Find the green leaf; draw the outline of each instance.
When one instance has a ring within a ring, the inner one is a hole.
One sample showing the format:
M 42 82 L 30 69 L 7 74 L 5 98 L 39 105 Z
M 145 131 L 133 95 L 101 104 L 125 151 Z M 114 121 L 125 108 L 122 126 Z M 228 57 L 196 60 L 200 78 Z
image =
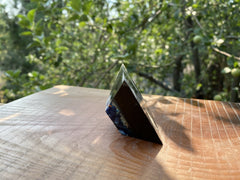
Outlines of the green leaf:
M 201 85 L 203 84 L 199 83 L 196 88 L 197 91 L 201 89 L 200 88 L 203 86 Z
M 44 80 L 45 76 L 44 78 L 44 75 L 40 75 L 39 78 L 40 80 Z
M 61 39 L 57 39 L 56 42 L 56 46 L 60 46 L 61 42 L 62 43 Z
M 12 79 L 18 78 L 21 72 L 21 70 L 17 69 L 19 70 L 13 70 L 15 71 L 10 70 L 5 72 L 5 76 Z
M 198 8 L 198 4 L 194 4 L 191 6 L 195 9 Z
M 228 57 L 227 60 L 227 64 L 229 67 L 233 67 L 234 65 L 235 59 L 232 57 Z
M 83 21 L 79 23 L 79 28 L 83 28 L 86 24 L 87 23 Z
M 79 15 L 75 14 L 74 15 L 70 17 L 67 21 L 74 21 L 80 18 Z
M 79 11 L 80 11 L 82 3 L 81 4 L 82 0 L 71 0 L 71 7 L 76 10 Z
M 39 42 L 34 41 L 34 42 L 28 44 L 26 48 L 29 49 L 30 48 L 42 46 L 41 45 Z
M 69 50 L 68 47 L 64 46 L 60 46 L 60 47 L 55 48 L 55 51 L 58 53 L 62 53 L 64 51 L 68 51 Z
M 13 76 L 13 72 L 9 70 L 10 71 L 7 71 L 4 73 L 6 77 L 11 78 Z
M 22 36 L 31 36 L 32 34 L 32 32 L 30 31 L 26 31 L 19 34 Z
M 49 43 L 50 42 L 56 37 L 52 35 L 51 36 L 45 37 L 43 41 L 44 41 L 45 45 L 48 45 Z
M 234 62 L 234 66 L 235 68 L 240 67 L 240 62 Z
M 156 55 L 161 54 L 163 53 L 163 49 L 160 48 L 160 49 L 155 50 L 155 54 L 158 54 Z
M 81 15 L 81 17 L 79 19 L 79 21 L 88 21 L 88 16 L 85 14 Z
M 35 34 L 39 36 L 40 35 L 43 33 L 43 28 L 44 26 L 42 24 L 42 19 L 38 21 L 35 28 Z
M 28 17 L 27 19 L 24 15 L 20 14 L 16 16 L 20 19 L 19 20 L 18 24 L 23 27 L 25 28 L 29 28 L 30 24 L 29 19 L 28 21 Z
M 32 73 L 33 77 L 37 77 L 38 76 L 38 72 L 37 71 L 33 71 Z
M 89 2 L 84 3 L 83 9 L 84 13 L 88 14 L 90 10 L 92 5 L 92 1 L 87 1 Z
M 112 33 L 113 29 L 112 25 L 110 24 L 108 24 L 107 27 L 107 31 L 108 33 Z
M 27 20 L 27 19 L 24 15 L 20 14 L 19 14 L 16 16 L 20 19 L 24 19 Z
M 31 23 L 33 22 L 35 17 L 36 9 L 33 9 L 29 11 L 27 15 L 28 18 Z

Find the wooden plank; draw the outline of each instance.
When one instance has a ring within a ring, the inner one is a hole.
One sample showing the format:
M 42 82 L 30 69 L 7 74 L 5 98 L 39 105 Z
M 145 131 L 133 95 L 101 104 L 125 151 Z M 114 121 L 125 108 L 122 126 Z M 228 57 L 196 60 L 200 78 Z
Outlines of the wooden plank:
M 85 88 L 65 86 L 56 86 L 56 87 L 31 95 L 0 107 L 0 179 L 195 179 L 240 179 L 240 104 L 202 100 L 157 96 L 143 96 L 147 101 L 147 105 L 159 128 L 159 134 L 164 146 L 133 138 L 122 136 L 114 126 L 104 111 L 109 91 Z

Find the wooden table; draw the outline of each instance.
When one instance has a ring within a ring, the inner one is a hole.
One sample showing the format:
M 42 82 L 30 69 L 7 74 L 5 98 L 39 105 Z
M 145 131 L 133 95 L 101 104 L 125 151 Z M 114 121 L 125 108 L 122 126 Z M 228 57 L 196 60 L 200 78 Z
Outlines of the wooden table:
M 144 96 L 148 101 L 148 106 L 157 123 L 163 146 L 134 138 L 122 136 L 105 113 L 105 103 L 109 94 L 109 90 L 103 90 L 65 86 L 56 86 L 56 87 L 37 93 L 4 105 L 0 107 L 0 179 L 109 179 L 216 179 L 240 179 L 240 104 L 202 100 L 157 96 Z

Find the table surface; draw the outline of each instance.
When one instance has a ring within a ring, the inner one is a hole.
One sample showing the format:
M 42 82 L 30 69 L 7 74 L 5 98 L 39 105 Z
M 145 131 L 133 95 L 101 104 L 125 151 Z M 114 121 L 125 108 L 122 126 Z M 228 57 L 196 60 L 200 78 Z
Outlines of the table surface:
M 65 86 L 56 86 L 56 87 L 31 95 L 7 104 L 0 106 L 0 179 L 129 179 L 229 179 L 240 179 L 240 104 L 204 100 L 190 99 L 151 95 L 143 96 L 147 101 L 147 105 L 159 129 L 159 133 L 163 146 L 157 144 L 121 135 L 105 113 L 105 104 L 109 94 L 109 90 L 104 90 Z

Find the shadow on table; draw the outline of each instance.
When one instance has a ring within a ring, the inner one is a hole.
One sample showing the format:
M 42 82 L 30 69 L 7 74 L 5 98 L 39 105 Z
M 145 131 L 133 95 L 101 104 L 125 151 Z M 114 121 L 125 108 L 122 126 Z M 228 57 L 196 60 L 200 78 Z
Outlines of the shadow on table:
M 121 137 L 117 139 L 110 144 L 110 148 L 112 152 L 116 155 L 116 161 L 124 170 L 124 172 L 120 173 L 120 174 L 124 176 L 125 172 L 130 173 L 135 175 L 139 177 L 139 179 L 149 179 L 152 177 L 159 177 L 160 179 L 164 179 L 168 180 L 172 179 L 169 174 L 165 171 L 163 166 L 158 162 L 157 163 L 158 156 L 162 147 L 162 145 L 157 144 L 150 142 L 134 138 L 125 136 L 121 136 Z
M 240 125 L 240 107 L 237 103 L 227 102 L 215 102 L 211 101 L 212 105 L 210 106 L 213 108 L 208 108 L 211 110 L 210 113 L 209 113 L 212 118 L 218 121 L 223 121 L 224 123 L 228 123 L 236 125 Z
M 151 99 L 147 100 L 149 105 L 146 107 L 150 113 L 153 118 L 155 122 L 162 131 L 164 134 L 166 136 L 179 147 L 188 151 L 193 152 L 194 152 L 194 148 L 192 146 L 191 140 L 189 136 L 186 133 L 186 128 L 181 124 L 175 120 L 172 119 L 171 116 L 179 116 L 182 114 L 180 113 L 174 113 L 173 114 L 172 109 L 163 110 L 162 107 L 167 105 L 176 103 L 175 100 L 172 101 L 165 97 L 162 97 L 158 98 L 154 98 L 152 101 Z M 164 146 L 164 141 L 163 144 Z

